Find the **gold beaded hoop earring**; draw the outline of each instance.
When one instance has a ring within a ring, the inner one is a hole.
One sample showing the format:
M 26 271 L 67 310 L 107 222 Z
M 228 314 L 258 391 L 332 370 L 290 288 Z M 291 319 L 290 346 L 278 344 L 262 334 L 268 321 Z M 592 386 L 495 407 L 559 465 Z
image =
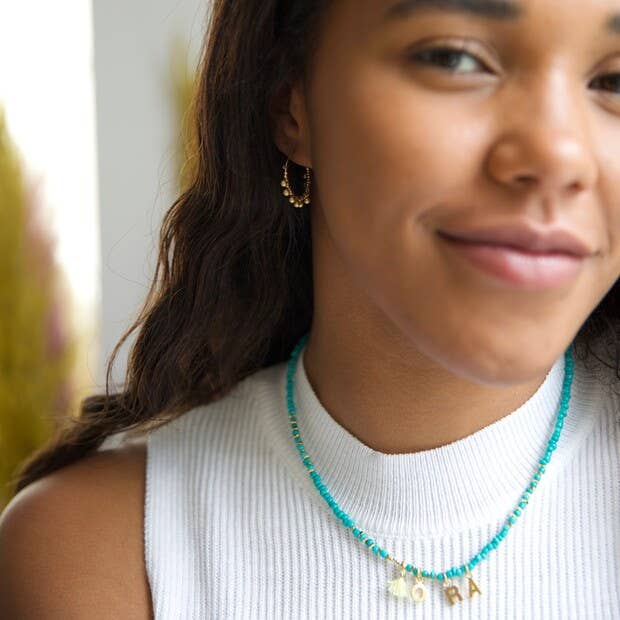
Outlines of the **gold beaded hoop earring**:
M 296 196 L 290 184 L 288 173 L 288 168 L 289 158 L 288 158 L 283 166 L 284 176 L 281 185 L 283 188 L 283 195 L 289 198 L 289 202 L 296 208 L 301 208 L 305 205 L 310 204 L 310 191 L 311 177 L 310 175 L 311 169 L 307 167 L 305 168 L 304 179 L 304 193 L 300 196 Z

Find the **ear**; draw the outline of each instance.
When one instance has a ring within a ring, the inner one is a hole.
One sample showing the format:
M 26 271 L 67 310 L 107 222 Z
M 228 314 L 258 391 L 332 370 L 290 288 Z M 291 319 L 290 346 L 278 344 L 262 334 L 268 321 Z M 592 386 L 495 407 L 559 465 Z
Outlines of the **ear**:
M 286 84 L 281 86 L 270 101 L 269 112 L 273 137 L 276 147 L 293 162 L 301 166 L 312 168 L 310 153 L 309 125 L 304 91 L 302 83 L 300 82 L 293 85 Z

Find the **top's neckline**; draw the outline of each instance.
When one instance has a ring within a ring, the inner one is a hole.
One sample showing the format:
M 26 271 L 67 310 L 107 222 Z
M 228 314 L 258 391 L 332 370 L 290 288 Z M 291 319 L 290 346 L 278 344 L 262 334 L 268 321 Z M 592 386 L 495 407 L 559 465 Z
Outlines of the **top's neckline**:
M 499 420 L 463 438 L 440 447 L 412 453 L 388 454 L 370 448 L 338 423 L 323 406 L 309 381 L 304 364 L 305 347 L 297 359 L 294 388 L 294 398 L 302 440 L 316 470 L 339 505 L 362 529 L 374 535 L 411 537 L 436 535 L 506 518 L 516 505 L 521 494 L 535 473 L 554 428 L 560 402 L 565 365 L 563 353 L 554 363 L 537 391 L 516 409 Z M 267 438 L 287 469 L 313 497 L 330 510 L 310 479 L 293 441 L 286 405 L 286 362 L 262 370 L 254 375 L 258 389 L 259 407 Z M 601 392 L 595 378 L 575 362 L 570 404 L 558 445 L 535 493 L 539 492 L 562 470 L 592 426 L 596 409 L 601 406 Z

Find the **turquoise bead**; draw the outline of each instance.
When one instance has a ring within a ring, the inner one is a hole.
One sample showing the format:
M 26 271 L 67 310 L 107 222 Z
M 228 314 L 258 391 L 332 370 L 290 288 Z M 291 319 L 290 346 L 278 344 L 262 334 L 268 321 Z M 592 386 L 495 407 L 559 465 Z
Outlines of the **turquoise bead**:
M 536 488 L 557 446 L 569 407 L 574 369 L 571 344 L 565 351 L 565 373 L 559 410 L 553 431 L 548 442 L 544 455 L 538 462 L 539 467 L 532 480 L 523 493 L 513 513 L 509 515 L 507 522 L 495 536 L 467 563 L 459 567 L 453 567 L 442 573 L 437 573 L 419 569 L 410 564 L 405 565 L 405 571 L 428 578 L 436 578 L 440 581 L 456 576 L 460 577 L 472 569 L 493 550 L 497 548 L 500 543 L 507 535 L 510 528 L 527 505 L 531 494 Z M 353 535 L 370 548 L 375 554 L 385 558 L 389 558 L 389 553 L 378 545 L 361 530 L 354 526 L 354 520 L 343 511 L 328 491 L 305 449 L 297 422 L 297 411 L 294 401 L 294 381 L 298 358 L 305 346 L 310 334 L 308 333 L 302 336 L 292 351 L 286 375 L 286 401 L 294 444 L 299 452 L 302 463 L 308 470 L 316 488 L 339 520 L 352 531 Z

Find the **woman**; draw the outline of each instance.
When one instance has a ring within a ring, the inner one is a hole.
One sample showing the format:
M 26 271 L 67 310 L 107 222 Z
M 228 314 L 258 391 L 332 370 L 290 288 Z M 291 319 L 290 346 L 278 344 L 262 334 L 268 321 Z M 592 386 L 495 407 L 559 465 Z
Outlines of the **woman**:
M 215 0 L 204 50 L 195 109 L 198 148 L 192 185 L 174 203 L 163 225 L 158 273 L 141 319 L 123 392 L 87 400 L 81 417 L 23 467 L 16 495 L 0 523 L 0 596 L 14 618 L 446 618 L 620 618 L 620 446 L 617 390 L 620 251 L 620 17 L 612 0 L 559 3 L 549 0 L 403 1 Z M 140 440 L 111 448 L 104 441 L 127 430 Z

